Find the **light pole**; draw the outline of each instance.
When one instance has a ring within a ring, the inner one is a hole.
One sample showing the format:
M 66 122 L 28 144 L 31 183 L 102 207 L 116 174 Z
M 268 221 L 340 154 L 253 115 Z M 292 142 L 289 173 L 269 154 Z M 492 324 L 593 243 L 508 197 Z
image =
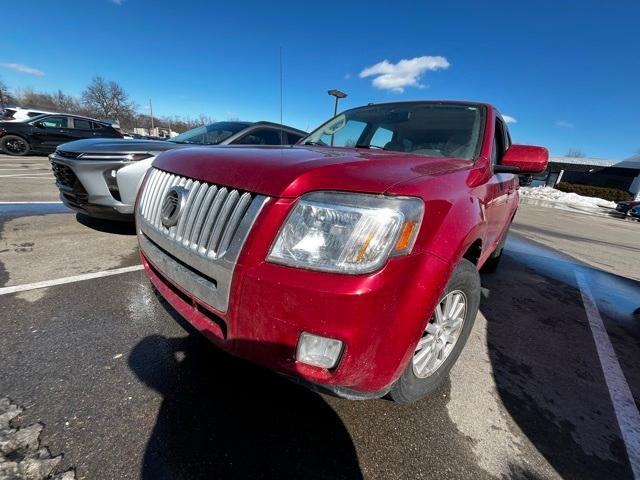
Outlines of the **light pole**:
M 337 115 L 338 105 L 339 100 L 347 97 L 347 94 L 339 90 L 335 89 L 328 90 L 328 94 L 335 97 L 334 116 L 336 116 Z

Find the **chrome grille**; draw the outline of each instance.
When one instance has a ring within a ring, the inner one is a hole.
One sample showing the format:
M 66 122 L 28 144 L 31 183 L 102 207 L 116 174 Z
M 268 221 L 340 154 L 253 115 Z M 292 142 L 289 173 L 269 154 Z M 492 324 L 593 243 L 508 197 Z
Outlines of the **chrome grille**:
M 212 294 L 202 300 L 222 311 L 226 311 L 229 287 L 236 260 L 245 239 L 258 213 L 268 197 L 230 188 L 207 183 L 153 168 L 150 172 L 140 197 L 137 214 L 143 252 L 157 254 L 158 250 L 150 247 L 145 250 L 146 242 L 151 241 L 168 255 L 174 257 L 213 281 Z M 168 228 L 162 222 L 162 205 L 170 189 L 177 186 L 183 188 L 188 192 L 182 205 L 177 224 Z M 198 279 L 191 289 L 183 286 L 195 294 L 208 290 L 202 288 L 202 279 Z M 155 265 L 162 270 L 162 265 L 170 265 L 165 257 Z M 186 272 L 172 278 L 184 281 Z M 180 265 L 172 265 L 171 270 L 175 270 Z M 171 278 L 170 272 L 163 272 Z

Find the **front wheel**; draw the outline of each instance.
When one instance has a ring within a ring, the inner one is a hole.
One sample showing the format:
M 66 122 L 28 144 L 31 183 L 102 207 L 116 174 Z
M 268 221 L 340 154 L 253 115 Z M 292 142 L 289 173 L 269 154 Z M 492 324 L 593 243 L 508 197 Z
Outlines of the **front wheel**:
M 0 150 L 10 155 L 19 156 L 23 156 L 28 154 L 30 150 L 30 146 L 27 140 L 21 137 L 14 135 L 7 135 L 0 139 Z
M 465 345 L 476 318 L 480 301 L 480 278 L 476 267 L 466 259 L 462 259 L 454 271 L 418 343 L 411 360 L 403 373 L 390 390 L 389 395 L 392 400 L 402 404 L 412 403 L 434 392 L 447 377 Z

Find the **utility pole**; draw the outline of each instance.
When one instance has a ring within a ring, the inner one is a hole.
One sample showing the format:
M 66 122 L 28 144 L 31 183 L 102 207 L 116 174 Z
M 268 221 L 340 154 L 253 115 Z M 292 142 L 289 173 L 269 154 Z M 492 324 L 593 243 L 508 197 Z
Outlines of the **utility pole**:
M 149 133 L 153 134 L 154 126 L 154 119 L 153 115 L 152 104 L 151 99 L 149 99 L 149 104 L 151 123 L 151 128 L 152 132 Z

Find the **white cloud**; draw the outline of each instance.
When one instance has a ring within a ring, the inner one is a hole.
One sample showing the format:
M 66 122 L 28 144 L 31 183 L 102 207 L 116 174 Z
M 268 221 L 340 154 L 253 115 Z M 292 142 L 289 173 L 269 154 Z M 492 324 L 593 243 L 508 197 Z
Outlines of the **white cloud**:
M 0 66 L 9 69 L 19 72 L 31 75 L 40 77 L 46 75 L 42 71 L 25 65 L 14 63 L 1 63 Z
M 515 119 L 514 117 L 507 115 L 502 115 L 502 117 L 505 123 L 509 124 L 510 123 L 517 123 L 516 117 Z
M 111 0 L 114 4 L 119 6 L 123 5 L 124 1 L 125 0 Z
M 563 128 L 573 128 L 574 126 L 575 125 L 571 122 L 563 120 L 558 120 L 560 121 L 556 121 L 555 125 L 558 127 Z
M 425 88 L 426 86 L 420 83 L 420 78 L 424 72 L 450 68 L 450 64 L 446 58 L 441 56 L 423 56 L 410 59 L 402 59 L 395 64 L 391 63 L 386 59 L 372 66 L 366 68 L 359 73 L 360 78 L 364 78 L 374 76 L 372 83 L 376 88 L 386 90 L 402 93 L 405 87 L 410 87 Z

